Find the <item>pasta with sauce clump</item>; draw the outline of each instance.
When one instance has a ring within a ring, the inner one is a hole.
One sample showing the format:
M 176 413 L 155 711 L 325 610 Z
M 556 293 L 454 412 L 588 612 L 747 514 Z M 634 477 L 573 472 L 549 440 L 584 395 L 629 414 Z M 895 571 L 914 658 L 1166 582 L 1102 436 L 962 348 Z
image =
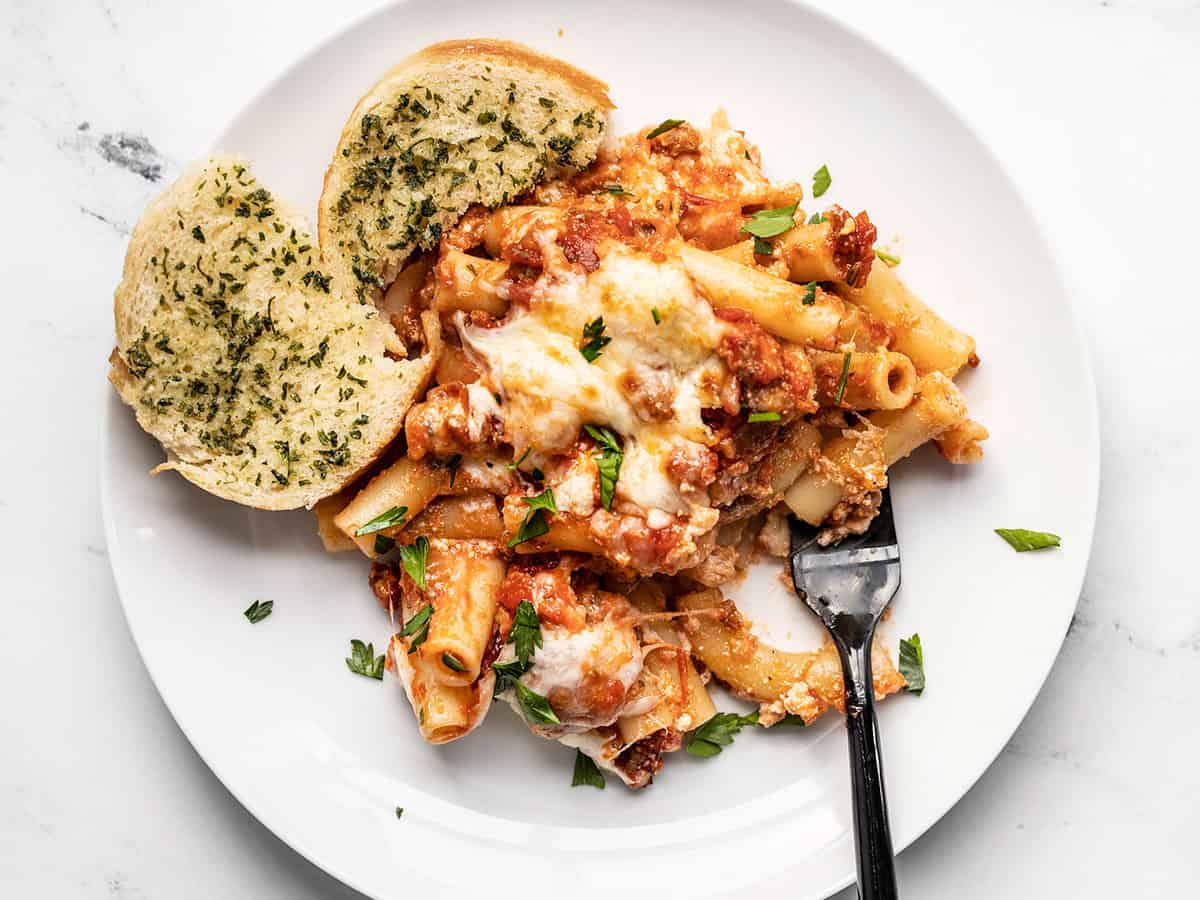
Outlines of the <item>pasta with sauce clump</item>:
M 760 553 L 783 553 L 787 514 L 822 527 L 825 542 L 863 530 L 873 517 L 891 465 L 930 441 L 952 462 L 976 461 L 988 432 L 971 419 L 953 376 L 978 362 L 973 339 L 932 312 L 875 253 L 876 230 L 868 215 L 831 205 L 805 213 L 801 186 L 766 179 L 759 150 L 718 111 L 707 128 L 675 120 L 622 137 L 581 172 L 551 180 L 495 210 L 472 206 L 433 251 L 411 258 L 381 299 L 394 322 L 436 317 L 437 355 L 433 384 L 407 414 L 402 445 L 321 520 L 372 558 L 371 585 L 400 628 L 388 655 L 428 741 L 457 740 L 478 725 L 495 697 L 511 705 L 534 733 L 575 748 L 632 788 L 647 785 L 668 754 L 717 713 L 708 690 L 713 678 L 760 707 L 756 722 L 765 727 L 788 717 L 808 722 L 841 701 L 841 674 L 831 647 L 790 655 L 761 643 L 721 590 Z M 878 647 L 875 690 L 880 698 L 905 686 L 887 651 Z M 420 571 L 408 563 L 419 537 L 432 548 Z M 377 530 L 370 524 L 400 509 L 403 513 Z M 426 626 L 409 625 L 428 606 Z

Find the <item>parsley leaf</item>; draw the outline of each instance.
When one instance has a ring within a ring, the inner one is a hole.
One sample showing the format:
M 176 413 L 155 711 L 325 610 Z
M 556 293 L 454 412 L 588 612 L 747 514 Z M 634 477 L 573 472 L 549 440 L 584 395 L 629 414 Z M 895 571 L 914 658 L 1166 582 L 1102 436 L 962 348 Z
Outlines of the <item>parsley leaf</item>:
M 604 336 L 605 326 L 603 317 L 598 317 L 585 325 L 583 329 L 583 338 L 585 342 L 580 348 L 580 353 L 589 363 L 593 363 L 600 356 L 602 351 L 611 341 L 611 337 Z
M 773 256 L 773 245 L 768 241 L 756 235 L 753 239 L 753 251 L 756 255 L 769 256 Z
M 540 494 L 530 497 L 521 498 L 523 502 L 529 506 L 532 510 L 546 510 L 553 514 L 557 514 L 558 511 L 553 493 L 551 489 L 548 488 Z
M 810 281 L 804 285 L 805 289 L 805 293 L 802 299 L 802 305 L 814 305 L 816 298 L 817 281 Z
M 534 654 L 535 647 L 540 648 L 543 644 L 543 637 L 536 609 L 530 601 L 522 599 L 515 610 L 513 624 L 508 637 L 508 643 L 514 643 L 518 662 L 527 669 Z
M 351 672 L 373 679 L 382 680 L 385 661 L 385 655 L 375 657 L 372 643 L 364 644 L 361 640 L 351 639 L 352 655 L 344 660 Z
M 397 806 L 395 809 L 395 814 L 397 819 L 401 819 L 405 808 Z
M 812 194 L 814 198 L 819 198 L 827 191 L 831 184 L 831 176 L 826 165 L 822 165 L 813 175 L 813 185 Z
M 506 545 L 510 548 L 546 534 L 549 530 L 545 517 L 546 510 L 553 514 L 558 514 L 557 508 L 552 490 L 548 488 L 539 495 L 521 498 L 530 508 L 513 539 Z
M 464 663 L 458 657 L 453 654 L 448 652 L 443 652 L 441 659 L 442 663 L 448 668 L 456 672 L 465 672 L 467 669 Z
M 519 678 L 533 666 L 532 659 L 536 648 L 540 648 L 544 642 L 536 609 L 530 601 L 522 600 L 518 605 L 514 613 L 514 620 L 507 642 L 515 644 L 516 659 L 506 663 L 496 663 L 491 667 L 496 677 L 493 692 L 494 698 L 516 686 L 520 692 Z M 531 696 L 539 696 L 531 691 Z
M 532 445 L 529 445 L 519 459 L 505 464 L 505 467 L 510 470 L 517 470 L 526 460 L 532 452 Z
M 636 200 L 636 196 L 626 190 L 618 183 L 608 183 L 603 185 L 601 190 L 614 196 L 627 198 Z
M 645 139 L 649 140 L 667 132 L 683 124 L 686 120 L 678 119 L 666 119 L 647 134 Z
M 651 308 L 651 314 L 653 319 L 656 326 L 661 323 L 661 316 L 659 310 L 656 308 Z
M 834 400 L 839 404 L 841 403 L 844 395 L 848 380 L 852 355 L 851 351 L 847 351 L 844 356 L 840 378 Z
M 514 684 L 523 714 L 527 721 L 533 724 L 548 725 L 561 725 L 560 721 L 550 706 L 547 698 L 537 693 L 518 680 Z
M 411 637 L 408 653 L 412 654 L 428 638 L 429 623 L 434 610 L 431 604 L 427 603 L 411 617 L 399 633 L 400 638 Z
M 399 524 L 408 512 L 407 506 L 396 506 L 380 514 L 358 528 L 355 532 L 355 536 L 362 536 L 386 529 Z
M 497 697 L 513 687 L 519 678 L 531 667 L 516 660 L 506 663 L 493 663 L 492 670 L 496 676 L 493 693 L 493 697 Z
M 1055 534 L 1018 528 L 1013 529 L 999 528 L 994 531 L 999 535 L 1017 552 L 1023 552 L 1057 547 L 1061 546 L 1061 537 Z
M 899 265 L 902 260 L 898 257 L 875 248 L 875 254 L 877 258 L 889 266 L 893 267 Z
M 762 411 L 760 412 L 754 412 L 750 413 L 747 419 L 747 423 L 756 423 L 775 422 L 780 421 L 782 417 L 780 412 L 774 411 Z
M 818 212 L 813 214 L 808 220 L 807 224 L 820 224 L 828 220 L 823 213 Z
M 604 776 L 594 761 L 577 749 L 571 786 L 592 786 L 603 790 L 605 786 Z
M 205 237 L 200 226 L 199 225 L 193 227 L 191 232 L 193 239 L 201 243 L 206 243 Z
M 448 459 L 444 461 L 433 460 L 431 463 L 434 467 L 444 468 L 450 471 L 450 479 L 449 486 L 452 488 L 462 461 L 463 457 L 461 453 L 456 453 Z
M 388 553 L 395 545 L 395 539 L 382 534 L 376 534 L 374 542 L 374 551 L 377 555 Z
M 704 758 L 709 758 L 720 753 L 724 747 L 732 743 L 734 737 L 745 726 L 758 724 L 759 714 L 757 710 L 745 715 L 733 713 L 718 713 L 693 732 L 685 748 L 689 754 Z
M 599 473 L 600 499 L 604 509 L 611 512 L 615 489 L 623 459 L 623 451 L 614 433 L 607 428 L 584 425 L 585 430 L 600 446 L 601 452 L 595 456 Z
M 549 527 L 541 510 L 536 510 L 527 514 L 518 529 L 517 533 L 506 545 L 511 548 L 542 536 L 548 533 Z
M 915 632 L 909 640 L 901 639 L 900 644 L 898 669 L 906 683 L 906 690 L 919 696 L 925 688 L 925 675 L 923 667 L 923 652 L 920 637 Z
M 242 613 L 250 623 L 255 624 L 270 616 L 273 610 L 273 601 L 260 601 L 256 600 Z
M 739 228 L 739 232 L 751 234 L 757 238 L 768 238 L 782 234 L 795 226 L 794 215 L 798 204 L 794 203 L 789 206 L 758 211 L 751 216 L 746 223 Z M 755 252 L 760 252 L 756 241 Z
M 424 536 L 419 536 L 412 546 L 399 546 L 399 552 L 403 568 L 421 591 L 426 590 L 426 566 L 430 547 L 428 539 Z

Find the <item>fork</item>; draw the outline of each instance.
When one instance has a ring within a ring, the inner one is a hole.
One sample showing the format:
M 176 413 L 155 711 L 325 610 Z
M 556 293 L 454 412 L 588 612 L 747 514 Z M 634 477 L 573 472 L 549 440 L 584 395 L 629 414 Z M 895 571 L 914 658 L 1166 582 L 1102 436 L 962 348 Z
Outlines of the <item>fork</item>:
M 818 529 L 791 518 L 789 564 L 796 593 L 825 624 L 840 656 L 844 682 L 846 727 L 849 741 L 858 890 L 861 900 L 893 900 L 898 897 L 874 702 L 871 663 L 871 647 L 878 620 L 898 590 L 901 578 L 900 557 L 889 490 L 884 488 L 878 513 L 864 534 L 848 537 L 835 546 L 821 547 L 817 542 Z

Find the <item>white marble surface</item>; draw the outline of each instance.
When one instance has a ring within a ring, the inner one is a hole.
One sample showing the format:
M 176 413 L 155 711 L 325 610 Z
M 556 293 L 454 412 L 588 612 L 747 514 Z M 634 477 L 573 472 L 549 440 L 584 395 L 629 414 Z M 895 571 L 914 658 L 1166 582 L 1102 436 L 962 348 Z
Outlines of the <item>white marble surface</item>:
M 899 859 L 905 896 L 930 898 L 1189 896 L 1200 881 L 1200 707 L 1192 686 L 1200 676 L 1200 595 L 1189 567 L 1195 460 L 1200 450 L 1192 382 L 1200 304 L 1189 268 L 1198 250 L 1190 213 L 1200 205 L 1200 5 L 1192 0 L 1071 1 L 1054 4 L 821 4 L 874 38 L 937 86 L 980 132 L 1022 186 L 1059 255 L 1093 354 L 1102 420 L 1103 480 L 1092 561 L 1073 627 L 1041 697 L 1003 754 L 957 807 Z M 0 434 L 4 620 L 0 638 L 0 893 L 10 897 L 261 898 L 358 897 L 286 848 L 234 801 L 195 755 L 155 693 L 128 635 L 109 573 L 99 514 L 96 466 L 106 357 L 112 341 L 109 302 L 130 227 L 141 207 L 182 162 L 199 154 L 231 113 L 303 49 L 373 5 L 369 0 L 169 3 L 104 0 L 77 3 L 6 0 L 0 5 L 0 227 L 0 288 L 6 307 L 4 429 Z M 1012 290 L 1023 290 L 1019 260 L 1014 260 Z

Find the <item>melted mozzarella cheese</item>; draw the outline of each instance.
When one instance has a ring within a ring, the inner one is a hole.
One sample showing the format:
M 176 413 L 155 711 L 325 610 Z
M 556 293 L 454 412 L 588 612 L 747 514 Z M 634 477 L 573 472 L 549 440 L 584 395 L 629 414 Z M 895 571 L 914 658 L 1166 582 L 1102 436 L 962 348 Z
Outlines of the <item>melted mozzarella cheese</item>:
M 727 123 L 720 123 L 715 116 L 711 127 L 701 132 L 701 157 L 710 161 L 715 166 L 721 166 L 734 172 L 744 193 L 751 194 L 762 192 L 770 189 L 770 183 L 755 164 L 748 158 L 747 144 L 744 135 L 729 128 Z
M 595 510 L 595 490 L 597 482 L 597 466 L 594 458 L 586 454 L 582 454 L 574 459 L 562 478 L 554 482 L 553 487 L 556 504 L 561 512 L 568 512 L 587 517 Z
M 577 704 L 584 701 L 587 676 L 598 674 L 619 683 L 627 693 L 641 674 L 643 661 L 640 644 L 631 625 L 605 620 L 575 631 L 559 627 L 542 627 L 543 642 L 534 654 L 532 667 L 519 679 L 526 687 L 545 697 L 567 695 Z M 575 730 L 611 724 L 612 718 L 603 720 L 598 716 L 577 715 L 563 718 L 563 725 Z M 496 660 L 502 664 L 516 659 L 512 645 L 507 645 Z M 520 711 L 515 696 L 506 698 Z
M 514 446 L 532 445 L 545 453 L 567 448 L 577 437 L 582 424 L 608 425 L 624 437 L 625 458 L 616 494 L 646 509 L 657 508 L 680 515 L 691 508 L 665 470 L 665 464 L 680 443 L 711 443 L 712 435 L 702 421 L 700 384 L 720 377 L 725 368 L 715 352 L 725 327 L 695 290 L 682 264 L 672 258 L 660 262 L 617 244 L 608 249 L 600 267 L 589 276 L 558 267 L 541 278 L 527 308 L 516 309 L 502 325 L 490 328 L 473 327 L 460 313 L 456 323 L 464 345 L 482 364 L 493 387 L 502 394 L 505 425 Z M 672 391 L 671 418 L 663 423 L 643 420 L 625 386 L 631 381 Z M 610 340 L 592 364 L 582 356 L 583 328 L 601 317 Z M 656 327 L 651 310 L 657 310 L 660 322 Z
M 479 384 L 474 382 L 467 385 L 469 413 L 468 424 L 468 437 L 471 442 L 479 442 L 483 439 L 485 428 L 491 420 L 501 420 L 500 408 L 491 392 Z

